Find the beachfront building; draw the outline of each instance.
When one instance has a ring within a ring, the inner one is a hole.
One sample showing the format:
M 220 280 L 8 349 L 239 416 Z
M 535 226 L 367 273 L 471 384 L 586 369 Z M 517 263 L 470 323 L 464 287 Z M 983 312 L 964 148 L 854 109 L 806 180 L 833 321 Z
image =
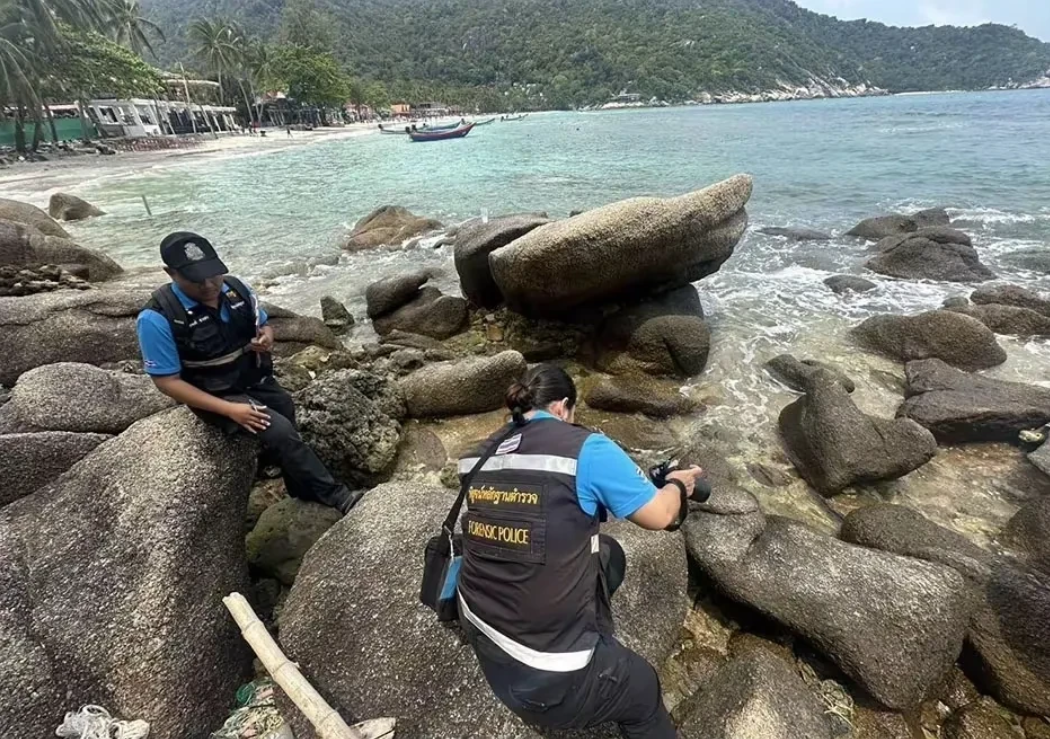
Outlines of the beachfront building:
M 234 119 L 235 107 L 194 104 L 178 101 L 137 99 L 116 100 L 91 100 L 87 107 L 96 127 L 108 137 L 140 138 L 199 133 L 217 133 L 238 131 L 239 127 Z
M 390 106 L 391 114 L 395 118 L 400 117 L 407 118 L 412 116 L 412 106 L 407 103 L 395 103 Z
M 422 118 L 437 117 L 443 117 L 451 114 L 452 110 L 443 103 L 430 101 L 418 103 L 411 106 L 411 112 L 413 116 Z

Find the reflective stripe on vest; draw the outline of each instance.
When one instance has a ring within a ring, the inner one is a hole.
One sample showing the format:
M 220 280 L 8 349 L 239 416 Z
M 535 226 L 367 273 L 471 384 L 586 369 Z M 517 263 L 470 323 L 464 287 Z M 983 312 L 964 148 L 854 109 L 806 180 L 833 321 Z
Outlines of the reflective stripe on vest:
M 549 455 L 508 454 L 500 456 L 493 456 L 483 465 L 480 471 L 489 472 L 508 470 L 518 470 L 538 472 L 548 472 L 562 474 L 575 477 L 577 470 L 577 460 L 572 458 Z M 478 457 L 460 459 L 458 467 L 459 475 L 467 475 L 479 461 Z
M 222 366 L 236 361 L 242 356 L 250 351 L 250 344 L 224 355 L 213 359 L 198 361 L 181 360 L 182 366 L 189 368 L 206 368 Z
M 534 650 L 508 637 L 486 623 L 470 610 L 461 594 L 458 594 L 460 614 L 509 656 L 519 662 L 535 669 L 550 672 L 564 673 L 577 671 L 586 667 L 593 657 L 594 649 L 562 653 L 547 653 Z

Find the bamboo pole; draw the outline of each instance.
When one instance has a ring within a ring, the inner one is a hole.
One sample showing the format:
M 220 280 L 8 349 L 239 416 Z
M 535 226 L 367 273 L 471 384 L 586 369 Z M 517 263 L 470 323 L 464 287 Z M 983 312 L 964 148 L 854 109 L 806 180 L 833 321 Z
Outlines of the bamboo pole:
M 295 664 L 288 659 L 276 643 L 245 598 L 239 593 L 232 593 L 222 601 L 240 628 L 242 635 L 277 684 L 311 723 L 322 739 L 393 739 L 396 720 L 392 718 L 376 719 L 348 726 L 341 717 L 308 682 Z

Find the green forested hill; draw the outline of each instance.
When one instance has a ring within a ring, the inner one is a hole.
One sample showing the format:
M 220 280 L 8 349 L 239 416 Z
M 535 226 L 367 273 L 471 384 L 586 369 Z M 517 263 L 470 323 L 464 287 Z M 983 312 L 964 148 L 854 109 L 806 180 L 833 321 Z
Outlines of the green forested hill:
M 183 31 L 188 23 L 200 17 L 230 17 L 261 38 L 276 38 L 286 24 L 320 9 L 324 40 L 355 76 L 382 81 L 395 96 L 442 94 L 450 98 L 485 98 L 493 108 L 498 97 L 536 106 L 563 107 L 605 101 L 622 89 L 675 101 L 695 97 L 702 92 L 756 92 L 786 84 L 806 84 L 812 77 L 870 83 L 894 91 L 983 88 L 1036 78 L 1050 68 L 1050 46 L 1006 26 L 897 28 L 865 21 L 845 22 L 802 9 L 787 0 L 143 0 L 148 14 L 168 32 L 169 41 L 158 48 L 163 62 L 187 57 Z

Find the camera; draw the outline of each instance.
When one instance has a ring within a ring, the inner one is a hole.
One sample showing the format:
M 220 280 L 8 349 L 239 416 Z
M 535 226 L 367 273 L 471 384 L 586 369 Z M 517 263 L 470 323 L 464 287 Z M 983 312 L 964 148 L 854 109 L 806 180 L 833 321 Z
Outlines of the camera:
M 648 473 L 651 481 L 658 488 L 662 488 L 668 484 L 668 475 L 673 472 L 679 470 L 679 460 L 667 460 L 650 468 Z M 710 484 L 706 479 L 701 478 L 696 480 L 693 492 L 689 499 L 699 503 L 705 502 L 710 498 L 712 491 Z

